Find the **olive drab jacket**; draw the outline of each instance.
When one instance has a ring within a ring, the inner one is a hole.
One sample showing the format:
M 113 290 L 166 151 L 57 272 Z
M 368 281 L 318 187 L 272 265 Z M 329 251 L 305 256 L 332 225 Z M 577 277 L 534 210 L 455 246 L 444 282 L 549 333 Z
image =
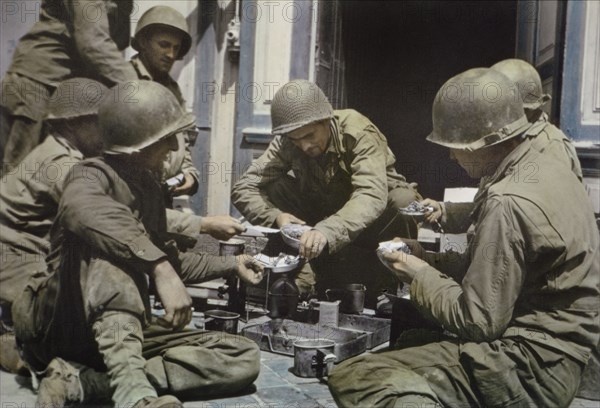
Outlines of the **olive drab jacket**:
M 1 230 L 0 237 L 2 261 L 2 267 L 0 271 L 0 301 L 12 302 L 18 296 L 29 276 L 37 271 L 45 271 L 45 258 L 50 251 L 49 232 L 56 213 L 63 186 L 63 181 L 71 168 L 83 158 L 82 154 L 63 137 L 51 134 L 44 141 L 28 154 L 18 167 L 9 174 L 5 174 L 0 185 L 0 216 Z
M 21 38 L 15 51 L 8 73 L 16 73 L 46 85 L 56 86 L 65 79 L 72 77 L 87 77 L 98 80 L 108 86 L 136 78 L 134 71 L 123 57 L 120 51 L 128 47 L 130 36 L 130 15 L 133 9 L 133 0 L 42 0 L 39 20 L 27 34 Z
M 544 112 L 537 121 L 526 131 L 525 135 L 532 143 L 532 148 L 549 157 L 554 160 L 556 164 L 571 172 L 581 181 L 583 178 L 581 166 L 574 146 L 569 138 L 558 128 L 549 122 L 546 114 Z M 444 209 L 441 221 L 446 231 L 450 233 L 461 233 L 466 231 L 471 224 L 470 214 L 473 208 L 473 203 L 449 203 L 443 203 Z
M 182 253 L 167 233 L 166 213 L 159 184 L 152 173 L 112 157 L 87 159 L 74 166 L 67 177 L 55 222 L 51 231 L 51 252 L 47 260 L 49 277 L 31 281 L 23 295 L 13 306 L 17 337 L 24 341 L 39 341 L 53 343 L 47 349 L 60 349 L 62 336 L 78 335 L 82 337 L 82 350 L 60 350 L 61 354 L 74 359 L 91 351 L 85 347 L 95 343 L 87 323 L 104 311 L 113 310 L 129 312 L 148 323 L 150 315 L 147 276 L 157 261 L 168 259 L 185 283 L 197 283 L 233 274 L 237 269 L 237 260 L 233 257 L 222 257 L 190 252 Z M 103 273 L 113 268 L 121 269 L 125 274 Z M 138 291 L 138 296 L 131 296 L 131 290 Z M 123 280 L 122 276 L 129 276 L 131 280 Z
M 322 164 L 306 155 L 284 136 L 276 136 L 262 156 L 253 162 L 249 169 L 233 187 L 232 200 L 236 207 L 254 224 L 272 226 L 281 211 L 273 206 L 262 191 L 265 186 L 287 175 L 291 170 L 299 185 L 298 195 L 304 198 L 307 206 L 317 207 L 327 217 L 313 226 L 327 237 L 330 252 L 335 252 L 355 239 L 359 234 L 382 214 L 387 204 L 389 191 L 396 188 L 411 188 L 404 177 L 396 172 L 394 167 L 396 158 L 389 148 L 385 137 L 369 119 L 354 110 L 336 110 L 331 123 L 331 139 L 327 150 L 321 159 Z
M 526 138 L 506 157 L 492 176 L 482 179 L 475 201 L 475 232 L 465 255 L 440 254 L 420 268 L 410 286 L 411 297 L 421 312 L 441 323 L 444 327 L 466 341 L 486 342 L 501 338 L 514 338 L 521 342 L 533 342 L 568 356 L 584 364 L 599 341 L 600 285 L 600 254 L 599 233 L 588 196 L 573 172 L 564 170 L 553 157 L 540 153 L 532 139 Z
M 189 143 L 186 137 L 181 133 L 177 135 L 178 145 L 178 150 L 170 152 L 164 164 L 165 171 L 163 175 L 163 181 L 169 178 L 173 177 L 182 172 L 192 175 L 196 181 L 195 187 L 191 191 L 190 195 L 197 191 L 200 178 L 199 172 L 193 164 Z M 159 81 L 152 77 L 137 54 L 130 61 L 139 79 L 155 81 L 164 86 L 172 92 L 185 110 L 185 102 L 179 86 L 175 80 L 168 75 L 163 80 Z

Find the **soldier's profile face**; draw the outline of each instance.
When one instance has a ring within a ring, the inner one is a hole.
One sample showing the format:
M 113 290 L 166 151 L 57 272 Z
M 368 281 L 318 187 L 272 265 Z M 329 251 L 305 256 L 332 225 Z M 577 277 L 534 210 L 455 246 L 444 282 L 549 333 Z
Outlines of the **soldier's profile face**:
M 160 172 L 163 167 L 163 163 L 170 151 L 176 151 L 178 148 L 178 141 L 176 135 L 171 135 L 141 150 L 139 154 L 146 168 L 155 172 Z
M 316 158 L 325 152 L 328 147 L 330 138 L 330 133 L 329 120 L 326 120 L 307 125 L 290 132 L 286 136 L 294 145 L 311 158 Z
M 168 74 L 177 58 L 181 48 L 183 35 L 180 31 L 174 30 L 159 28 L 151 31 L 142 42 L 143 46 L 140 52 L 149 71 L 154 74 L 164 75 Z

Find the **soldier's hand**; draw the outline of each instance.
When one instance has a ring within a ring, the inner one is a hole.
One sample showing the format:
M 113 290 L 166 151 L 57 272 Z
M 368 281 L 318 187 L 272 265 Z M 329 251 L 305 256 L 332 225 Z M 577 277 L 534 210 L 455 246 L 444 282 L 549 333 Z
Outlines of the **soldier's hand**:
M 419 203 L 425 206 L 431 207 L 435 210 L 424 214 L 424 220 L 430 223 L 434 223 L 440 219 L 442 215 L 442 207 L 439 202 L 432 199 L 426 198 Z
M 302 224 L 302 225 L 306 224 L 306 222 L 289 213 L 281 213 L 276 219 L 276 223 L 279 228 L 280 228 L 285 225 L 290 224 Z
M 227 215 L 220 215 L 218 216 L 208 216 L 202 218 L 201 233 L 206 233 L 219 240 L 226 240 L 245 231 L 245 228 L 239 220 Z
M 426 262 L 413 255 L 407 254 L 401 251 L 397 251 L 395 252 L 384 252 L 381 256 L 392 269 L 396 277 L 402 282 L 410 284 L 421 267 L 428 265 Z
M 194 187 L 197 181 L 196 180 L 190 173 L 184 173 L 184 182 L 179 186 L 174 189 L 173 190 L 172 195 L 174 196 L 178 196 L 188 194 Z
M 247 255 L 242 255 L 237 257 L 238 265 L 237 275 L 239 279 L 245 282 L 250 284 L 255 285 L 261 282 L 263 278 L 264 273 L 264 269 L 262 265 L 252 257 Z
M 154 281 L 158 295 L 165 309 L 165 315 L 158 319 L 158 323 L 164 327 L 179 330 L 185 327 L 192 320 L 192 300 L 179 276 L 168 261 L 164 260 L 156 263 L 150 275 Z
M 397 237 L 393 239 L 393 242 L 404 242 L 409 248 L 411 252 L 411 255 L 413 255 L 421 259 L 423 259 L 425 256 L 426 251 L 425 250 L 417 240 L 413 239 L 403 238 L 399 238 Z
M 300 238 L 300 242 L 299 255 L 309 260 L 310 260 L 319 256 L 327 244 L 328 240 L 322 232 L 313 229 L 305 232 Z

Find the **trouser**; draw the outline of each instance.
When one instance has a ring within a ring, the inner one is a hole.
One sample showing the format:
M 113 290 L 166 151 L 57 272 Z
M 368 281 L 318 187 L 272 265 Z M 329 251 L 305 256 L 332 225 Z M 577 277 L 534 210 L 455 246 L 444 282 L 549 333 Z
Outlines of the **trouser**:
M 420 195 L 411 187 L 407 184 L 393 189 L 388 192 L 388 200 L 386 208 L 382 214 L 356 238 L 355 244 L 372 248 L 377 248 L 379 242 L 396 237 L 417 238 L 417 224 L 412 217 L 403 216 L 398 210 L 405 207 L 413 201 L 421 199 Z M 338 197 L 331 198 L 305 197 L 299 193 L 299 184 L 295 178 L 286 176 L 266 186 L 266 192 L 270 202 L 282 211 L 292 214 L 304 220 L 310 225 L 314 225 L 341 209 L 345 203 Z M 350 196 L 345 192 L 340 190 L 340 196 Z M 360 218 L 360 213 L 355 215 Z
M 39 272 L 45 272 L 47 268 L 45 260 L 46 255 L 39 248 L 27 247 L 23 245 L 16 245 L 9 242 L 0 242 L 0 255 L 2 267 L 0 270 L 0 303 L 7 304 L 7 311 L 10 311 L 10 305 L 23 291 L 30 277 Z
M 2 99 L 0 103 L 0 148 L 2 156 L 3 172 L 10 172 L 11 168 L 19 164 L 25 156 L 43 140 L 43 118 L 46 113 L 48 100 L 55 88 L 18 74 L 8 72 L 1 82 L 2 92 Z
M 389 240 L 395 237 L 417 238 L 417 224 L 412 217 L 403 216 L 398 210 L 405 207 L 411 202 L 421 198 L 419 194 L 411 187 L 407 185 L 392 189 L 388 194 L 388 201 L 386 209 L 372 224 L 359 234 L 353 244 L 374 251 L 380 242 Z M 270 184 L 266 187 L 267 195 L 274 206 L 285 212 L 290 213 L 305 221 L 310 225 L 315 225 L 342 207 L 344 203 L 339 202 L 337 210 L 325 208 L 324 201 L 331 202 L 332 200 L 307 199 L 298 193 L 299 187 L 297 180 L 288 176 Z M 310 263 L 306 263 L 297 274 L 295 282 L 303 296 L 314 294 L 316 280 L 315 269 L 318 273 L 318 264 L 328 264 L 327 247 L 323 254 L 316 260 Z M 265 250 L 267 255 L 276 256 L 280 252 L 291 252 L 289 248 L 280 240 L 276 238 L 271 238 L 268 246 Z
M 106 312 L 93 325 L 98 348 L 107 367 L 110 388 L 114 389 L 113 400 L 117 406 L 132 404 L 145 397 L 167 394 L 172 394 L 184 398 L 205 398 L 217 395 L 234 394 L 247 388 L 258 376 L 260 365 L 260 351 L 254 342 L 246 338 L 225 333 L 194 330 L 187 330 L 176 332 L 153 325 L 142 332 L 140 321 L 133 315 L 121 312 Z M 95 387 L 96 391 L 108 387 Z M 89 388 L 84 385 L 84 395 Z
M 118 404 L 134 403 L 142 398 L 162 393 L 171 393 L 185 397 L 204 397 L 222 393 L 236 393 L 251 384 L 259 373 L 259 350 L 255 343 L 242 337 L 215 332 L 192 330 L 176 332 L 151 326 L 143 332 L 142 321 L 147 300 L 142 299 L 142 294 L 147 291 L 145 276 L 138 273 L 129 274 L 114 264 L 102 259 L 93 259 L 86 273 L 69 275 L 67 268 L 46 280 L 32 279 L 20 299 L 16 300 L 13 307 L 16 333 L 22 347 L 25 361 L 35 370 L 42 371 L 53 358 L 57 357 L 108 373 L 110 387 L 94 386 L 92 390 L 114 389 L 113 401 Z M 97 399 L 89 395 L 85 396 L 86 400 Z
M 581 364 L 562 354 L 534 344 L 514 339 L 503 339 L 488 343 L 460 343 L 455 340 L 447 340 L 401 350 L 360 356 L 346 361 L 337 366 L 329 376 L 329 387 L 334 398 L 340 407 L 382 407 L 421 406 L 432 406 L 436 403 L 450 407 L 470 407 L 475 406 L 498 407 L 535 407 L 542 406 L 567 407 L 575 395 L 582 369 Z

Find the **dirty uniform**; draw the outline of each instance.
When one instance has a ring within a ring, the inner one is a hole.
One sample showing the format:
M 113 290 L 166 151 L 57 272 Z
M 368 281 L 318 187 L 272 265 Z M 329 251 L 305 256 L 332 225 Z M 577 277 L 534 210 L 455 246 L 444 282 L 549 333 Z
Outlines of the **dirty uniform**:
M 199 172 L 194 165 L 192 160 L 189 142 L 184 134 L 181 133 L 177 135 L 178 145 L 178 150 L 169 152 L 164 164 L 163 182 L 169 178 L 173 177 L 180 173 L 189 174 L 194 178 L 195 182 L 193 187 L 189 194 L 192 195 L 197 192 L 199 183 L 200 176 Z M 153 79 L 141 60 L 138 54 L 131 59 L 131 63 L 135 70 L 139 79 L 154 81 L 159 83 L 171 91 L 177 99 L 180 104 L 185 108 L 185 102 L 179 86 L 172 77 L 168 75 L 162 80 Z
M 535 148 L 531 139 L 526 139 L 506 157 L 492 176 L 484 179 L 475 200 L 476 230 L 466 255 L 465 268 L 451 276 L 442 273 L 450 255 L 441 254 L 434 266 L 426 265 L 418 270 L 410 286 L 411 299 L 423 315 L 436 321 L 457 336 L 422 346 L 352 359 L 335 368 L 329 379 L 330 390 L 340 406 L 387 406 L 427 398 L 447 406 L 568 406 L 576 392 L 581 372 L 599 338 L 599 309 L 600 263 L 599 236 L 589 199 L 574 174 L 558 168 L 555 159 L 543 155 Z M 537 165 L 535 174 L 524 173 L 532 163 Z
M 136 78 L 135 72 L 124 59 L 120 51 L 129 45 L 130 27 L 129 17 L 133 8 L 133 0 L 42 0 L 39 19 L 28 33 L 20 39 L 6 74 L 2 81 L 2 96 L 0 102 L 0 110 L 2 123 L 0 139 L 4 164 L 15 165 L 41 141 L 42 123 L 48 99 L 58 84 L 71 77 L 87 77 L 98 80 L 108 86 Z
M 0 188 L 0 216 L 1 230 L 0 236 L 2 263 L 0 274 L 0 302 L 5 305 L 11 304 L 22 291 L 29 277 L 37 272 L 46 271 L 45 257 L 49 254 L 49 232 L 57 210 L 64 179 L 70 168 L 83 159 L 82 154 L 63 137 L 51 134 L 27 155 L 20 165 L 9 174 L 4 174 Z
M 83 159 L 83 154 L 66 139 L 56 134 L 51 134 L 39 145 L 30 152 L 16 169 L 4 175 L 0 187 L 0 237 L 2 264 L 0 271 L 0 303 L 3 307 L 3 317 L 8 315 L 9 306 L 21 292 L 30 276 L 38 272 L 43 272 L 47 270 L 45 259 L 50 250 L 49 232 L 56 215 L 63 187 L 63 183 L 70 169 Z M 167 210 L 168 230 L 177 240 L 192 240 L 200 231 L 201 217 L 172 210 Z
M 48 259 L 49 277 L 45 279 L 32 279 L 13 307 L 16 335 L 23 348 L 24 358 L 34 369 L 41 370 L 56 356 L 101 371 L 109 370 L 115 404 L 131 404 L 156 392 L 199 397 L 221 392 L 236 392 L 250 385 L 259 373 L 259 351 L 254 343 L 244 338 L 218 333 L 199 331 L 172 332 L 159 329 L 151 325 L 147 274 L 157 261 L 168 259 L 186 284 L 232 275 L 238 269 L 235 257 L 218 257 L 195 253 L 180 253 L 174 243 L 167 239 L 165 209 L 156 179 L 149 171 L 135 168 L 114 158 L 88 159 L 75 166 L 67 177 L 56 220 L 51 232 L 52 251 Z M 138 352 L 130 352 L 142 343 Z M 145 377 L 138 376 L 145 368 Z
M 574 146 L 569 138 L 558 128 L 549 122 L 547 116 L 544 112 L 537 121 L 526 131 L 525 135 L 532 143 L 532 147 L 544 155 L 546 155 L 555 160 L 556 165 L 564 165 L 568 169 L 581 181 L 583 178 L 581 166 Z M 441 222 L 446 232 L 451 233 L 465 233 L 471 224 L 471 219 L 470 215 L 473 209 L 473 203 L 458 203 L 444 202 L 443 205 L 443 214 Z M 535 168 L 532 166 L 524 169 L 524 177 L 535 172 Z
M 395 158 L 388 146 L 384 135 L 364 116 L 353 110 L 337 110 L 331 122 L 331 139 L 326 152 L 317 159 L 310 158 L 284 136 L 276 136 L 262 156 L 253 162 L 249 169 L 233 187 L 232 202 L 251 223 L 258 225 L 273 226 L 278 215 L 286 211 L 306 221 L 327 238 L 329 253 L 333 254 L 361 236 L 372 245 L 384 239 L 385 234 L 416 237 L 416 226 L 412 220 L 405 220 L 398 215 L 398 209 L 419 198 L 417 193 L 395 169 Z

